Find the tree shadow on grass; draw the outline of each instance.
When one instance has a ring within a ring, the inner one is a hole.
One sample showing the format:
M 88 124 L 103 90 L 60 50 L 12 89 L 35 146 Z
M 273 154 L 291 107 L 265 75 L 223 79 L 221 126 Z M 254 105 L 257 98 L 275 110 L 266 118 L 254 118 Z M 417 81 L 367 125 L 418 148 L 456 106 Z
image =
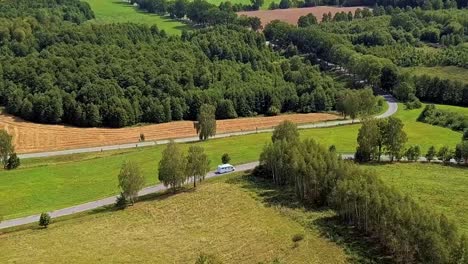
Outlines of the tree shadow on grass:
M 362 233 L 353 226 L 345 225 L 336 215 L 331 217 L 325 217 L 315 220 L 313 224 L 319 231 L 320 235 L 341 246 L 345 249 L 348 254 L 350 263 L 367 263 L 390 264 L 395 263 L 391 256 L 386 255 L 382 247 L 373 238 Z
M 363 234 L 351 226 L 343 224 L 337 216 L 329 216 L 325 215 L 305 223 L 305 227 L 317 230 L 321 236 L 343 247 L 347 253 L 350 263 L 378 263 L 386 264 L 395 263 L 392 258 L 384 254 L 382 249 L 377 242 L 370 237 Z M 288 187 L 279 187 L 271 183 L 271 181 L 249 175 L 240 177 L 236 177 L 226 180 L 226 183 L 238 185 L 245 189 L 255 193 L 262 203 L 267 206 L 276 207 L 283 207 L 293 209 L 303 209 L 316 212 L 330 211 L 330 208 L 326 207 L 317 208 L 314 205 L 301 203 L 296 197 L 292 189 Z

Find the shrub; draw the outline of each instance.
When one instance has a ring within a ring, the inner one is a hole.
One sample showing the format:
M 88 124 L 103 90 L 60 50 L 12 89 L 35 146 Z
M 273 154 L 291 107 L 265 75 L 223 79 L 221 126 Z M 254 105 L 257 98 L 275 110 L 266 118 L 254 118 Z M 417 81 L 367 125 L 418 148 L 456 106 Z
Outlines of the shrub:
M 418 98 L 414 97 L 413 99 L 412 97 L 412 100 L 405 102 L 405 105 L 406 109 L 410 110 L 414 109 L 418 109 L 422 107 L 422 104 Z
M 228 153 L 225 153 L 223 154 L 221 160 L 222 158 L 222 162 L 223 164 L 227 164 L 229 163 L 231 159 Z
M 437 152 L 434 146 L 431 146 L 428 150 L 425 156 L 427 160 L 427 161 L 431 162 L 436 157 L 437 153 Z
M 296 234 L 292 237 L 292 241 L 294 242 L 298 242 L 304 239 L 304 234 Z
M 7 162 L 6 169 L 10 170 L 18 168 L 20 165 L 20 160 L 16 153 L 12 153 L 14 154 L 11 154 Z
M 252 172 L 252 175 L 256 177 L 265 178 L 271 178 L 271 173 L 265 165 L 257 165 Z
M 145 141 L 145 136 L 142 132 L 140 135 L 140 140 L 141 142 Z
M 268 109 L 267 114 L 269 116 L 275 116 L 279 114 L 280 114 L 280 111 L 277 107 L 273 106 L 272 106 Z
M 125 209 L 128 205 L 128 201 L 122 192 L 116 199 L 115 207 L 118 209 Z
M 42 212 L 44 213 L 41 213 L 39 221 L 39 225 L 45 228 L 47 228 L 47 227 L 50 223 L 51 219 L 50 215 L 48 213 Z

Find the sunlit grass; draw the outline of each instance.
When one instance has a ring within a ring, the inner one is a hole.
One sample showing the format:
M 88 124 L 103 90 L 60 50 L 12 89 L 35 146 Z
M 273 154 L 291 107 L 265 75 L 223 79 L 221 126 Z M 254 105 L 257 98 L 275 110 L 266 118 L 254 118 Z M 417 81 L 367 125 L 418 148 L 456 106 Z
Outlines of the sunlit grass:
M 52 224 L 46 229 L 31 229 L 3 234 L 0 240 L 0 262 L 40 263 L 44 262 L 59 263 L 94 263 L 98 262 L 141 263 L 194 263 L 200 252 L 215 255 L 225 263 L 272 263 L 276 258 L 283 263 L 347 263 L 347 257 L 339 246 L 320 236 L 318 230 L 310 224 L 306 225 L 290 217 L 307 219 L 307 223 L 331 215 L 328 211 L 306 211 L 299 209 L 271 207 L 267 206 L 254 190 L 242 187 L 246 182 L 233 175 L 205 182 L 195 190 L 168 196 L 160 196 L 134 205 L 123 211 L 111 211 L 85 214 L 71 219 Z M 297 234 L 304 234 L 304 239 L 295 245 L 290 238 Z

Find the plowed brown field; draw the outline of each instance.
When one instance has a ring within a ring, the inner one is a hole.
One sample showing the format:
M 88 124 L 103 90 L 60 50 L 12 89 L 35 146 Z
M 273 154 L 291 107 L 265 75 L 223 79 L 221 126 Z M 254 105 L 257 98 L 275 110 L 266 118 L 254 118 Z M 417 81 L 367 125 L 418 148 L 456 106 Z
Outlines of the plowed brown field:
M 147 141 L 177 138 L 190 137 L 196 136 L 196 132 L 192 121 L 180 121 L 168 123 L 116 129 L 104 128 L 81 128 L 58 125 L 48 125 L 32 123 L 10 115 L 4 114 L 0 114 L 0 129 L 6 129 L 8 133 L 13 134 L 15 147 L 18 153 L 25 153 L 50 151 L 119 144 L 138 142 L 140 133 L 144 134 Z M 341 117 L 332 114 L 318 113 L 313 113 L 309 114 L 294 114 L 269 117 L 265 117 L 243 118 L 217 121 L 217 134 L 242 131 L 270 128 L 275 126 L 284 120 L 290 120 L 296 123 L 310 123 L 328 120 L 334 120 Z
M 362 9 L 366 7 L 344 7 L 322 6 L 316 6 L 318 7 L 300 8 L 279 9 L 273 10 L 268 10 L 250 11 L 238 12 L 238 15 L 243 15 L 260 18 L 263 26 L 264 27 L 269 23 L 274 20 L 280 20 L 292 24 L 296 25 L 299 17 L 312 13 L 316 17 L 318 22 L 321 22 L 323 14 L 331 12 L 332 16 L 339 12 L 345 12 L 347 13 L 351 11 L 353 14 L 357 8 Z

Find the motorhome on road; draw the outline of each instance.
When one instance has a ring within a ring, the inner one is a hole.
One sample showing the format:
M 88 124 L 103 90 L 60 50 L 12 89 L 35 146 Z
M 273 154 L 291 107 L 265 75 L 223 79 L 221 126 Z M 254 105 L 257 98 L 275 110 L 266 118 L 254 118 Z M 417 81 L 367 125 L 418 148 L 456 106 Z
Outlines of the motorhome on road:
M 233 165 L 227 164 L 221 164 L 223 165 L 218 165 L 216 172 L 217 174 L 221 174 L 230 172 L 235 171 L 235 167 Z

